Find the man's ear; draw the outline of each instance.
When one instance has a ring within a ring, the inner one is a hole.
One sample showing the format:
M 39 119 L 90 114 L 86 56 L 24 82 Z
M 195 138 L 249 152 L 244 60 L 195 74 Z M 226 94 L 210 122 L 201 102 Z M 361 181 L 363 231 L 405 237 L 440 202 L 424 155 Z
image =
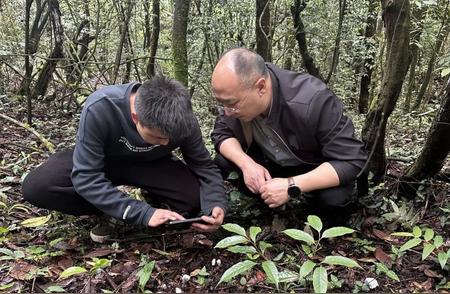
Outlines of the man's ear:
M 255 83 L 255 87 L 257 88 L 258 94 L 262 95 L 265 94 L 266 90 L 266 86 L 267 82 L 265 78 L 264 77 L 260 77 Z
M 131 112 L 131 116 L 134 123 L 137 124 L 138 122 L 138 118 L 136 113 L 135 112 Z

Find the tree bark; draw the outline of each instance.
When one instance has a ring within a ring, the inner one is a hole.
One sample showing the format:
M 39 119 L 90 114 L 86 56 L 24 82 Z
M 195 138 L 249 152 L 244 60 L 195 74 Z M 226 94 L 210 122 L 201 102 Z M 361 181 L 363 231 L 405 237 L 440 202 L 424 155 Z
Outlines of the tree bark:
M 295 31 L 295 37 L 298 43 L 300 54 L 302 56 L 303 64 L 308 72 L 310 74 L 318 78 L 322 79 L 319 70 L 316 66 L 314 60 L 310 54 L 307 47 L 306 38 L 305 28 L 302 20 L 300 14 L 305 9 L 307 0 L 295 0 L 293 5 L 291 7 L 291 14 L 292 14 Z
M 157 52 L 160 30 L 160 0 L 153 0 L 152 19 L 152 29 L 150 41 L 150 48 L 149 59 L 147 64 L 146 71 L 147 78 L 152 78 L 155 74 L 155 57 Z
M 360 87 L 358 109 L 359 113 L 362 114 L 367 112 L 368 108 L 370 94 L 369 89 L 371 82 L 373 69 L 375 64 L 375 55 L 376 53 L 374 45 L 371 45 L 371 40 L 375 42 L 374 37 L 376 32 L 377 18 L 377 0 L 369 0 L 368 12 L 367 15 L 366 26 L 364 34 L 365 40 L 365 47 L 370 53 L 363 61 L 363 71 L 360 82 Z
M 369 168 L 373 171 L 375 180 L 379 180 L 384 176 L 386 165 L 386 156 L 384 146 L 386 125 L 389 117 L 394 109 L 400 93 L 405 76 L 407 71 L 409 54 L 409 0 L 382 0 L 383 18 L 385 24 L 387 47 L 386 61 L 384 68 L 384 74 L 381 87 L 375 107 L 368 112 L 362 134 L 363 140 L 369 155 L 368 162 Z
M 255 24 L 256 34 L 256 53 L 262 56 L 265 61 L 270 62 L 272 61 L 271 52 L 271 29 L 270 6 L 270 0 L 256 0 L 256 19 Z
M 187 45 L 186 41 L 187 37 L 187 29 L 189 13 L 190 0 L 174 0 L 174 15 L 172 31 L 172 48 L 173 52 L 174 72 L 175 79 L 181 82 L 184 86 L 188 87 L 188 73 L 187 50 Z
M 406 173 L 406 177 L 415 181 L 418 181 L 435 176 L 442 168 L 446 158 L 449 153 L 450 149 L 450 78 L 447 82 L 445 93 L 442 99 L 441 106 L 430 129 L 424 146 L 419 156 L 415 161 L 408 169 Z
M 64 57 L 63 46 L 64 39 L 64 35 L 63 28 L 61 20 L 61 13 L 59 8 L 59 4 L 58 0 L 49 0 L 49 4 L 50 17 L 53 31 L 54 43 L 54 47 L 42 70 L 41 70 L 35 85 L 31 93 L 31 99 L 34 99 L 41 95 L 45 95 L 49 84 L 51 80 L 57 64 L 60 59 Z
M 339 55 L 340 45 L 342 30 L 343 23 L 346 11 L 346 7 L 347 5 L 346 0 L 339 0 L 339 15 L 337 33 L 336 35 L 334 48 L 331 67 L 325 80 L 325 83 L 329 83 L 334 72 L 335 71 L 339 61 Z

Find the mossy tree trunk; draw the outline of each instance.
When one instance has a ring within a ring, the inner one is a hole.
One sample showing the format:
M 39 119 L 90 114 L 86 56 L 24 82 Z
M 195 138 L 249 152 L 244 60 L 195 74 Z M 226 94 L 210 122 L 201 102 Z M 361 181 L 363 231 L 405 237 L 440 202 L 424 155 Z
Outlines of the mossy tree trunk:
M 172 47 L 173 57 L 174 75 L 177 80 L 181 82 L 184 86 L 188 87 L 188 73 L 187 50 L 187 27 L 188 23 L 189 13 L 190 0 L 174 0 L 174 14 L 172 32 Z
M 409 0 L 382 0 L 383 18 L 385 26 L 386 44 L 387 42 L 386 61 L 384 67 L 384 73 L 380 90 L 376 104 L 370 110 L 366 118 L 365 124 L 363 128 L 362 136 L 369 155 L 369 169 L 374 173 L 376 181 L 380 179 L 384 176 L 386 165 L 386 156 L 384 147 L 386 126 L 388 118 L 394 109 L 400 93 L 408 69 L 410 24 L 409 7 Z

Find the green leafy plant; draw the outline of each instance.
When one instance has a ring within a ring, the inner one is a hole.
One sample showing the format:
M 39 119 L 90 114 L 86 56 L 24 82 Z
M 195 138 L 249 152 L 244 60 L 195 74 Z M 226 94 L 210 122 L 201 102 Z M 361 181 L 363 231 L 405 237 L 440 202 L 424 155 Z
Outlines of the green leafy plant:
M 273 261 L 265 255 L 267 249 L 273 246 L 266 242 L 257 240 L 257 236 L 261 231 L 260 227 L 253 226 L 249 228 L 248 232 L 242 227 L 236 224 L 230 224 L 221 225 L 225 230 L 237 234 L 223 239 L 216 244 L 215 248 L 227 249 L 229 251 L 235 253 L 246 254 L 247 260 L 242 261 L 232 266 L 224 272 L 217 285 L 223 282 L 227 282 L 237 276 L 246 272 L 254 267 L 255 265 L 260 264 L 260 265 L 266 274 L 266 281 L 275 284 L 278 290 L 279 280 L 279 273 L 277 267 Z M 259 261 L 262 260 L 261 263 L 254 261 Z
M 395 232 L 390 235 L 400 237 L 404 237 L 413 238 L 406 242 L 400 247 L 399 252 L 401 252 L 409 250 L 420 245 L 423 247 L 422 252 L 422 260 L 424 260 L 433 253 L 437 254 L 437 258 L 440 264 L 442 269 L 443 269 L 447 262 L 449 258 L 450 250 L 446 253 L 443 248 L 441 248 L 444 243 L 443 237 L 440 235 L 436 235 L 434 231 L 429 228 L 425 228 L 423 231 L 419 226 L 415 226 L 411 232 Z
M 140 262 L 141 269 L 137 272 L 137 277 L 139 277 L 139 289 L 141 292 L 145 292 L 145 287 L 150 278 L 155 265 L 155 261 L 150 261 L 146 255 L 141 256 L 141 264 Z
M 353 233 L 355 230 L 345 227 L 332 227 L 322 232 L 323 225 L 321 220 L 318 216 L 310 215 L 307 219 L 307 224 L 317 232 L 318 238 L 314 239 L 313 235 L 308 232 L 296 229 L 288 229 L 283 231 L 284 234 L 296 240 L 303 242 L 307 244 L 302 244 L 302 248 L 307 255 L 315 260 L 321 259 L 320 264 L 308 259 L 300 268 L 299 278 L 304 279 L 312 274 L 312 280 L 314 291 L 318 293 L 323 293 L 327 292 L 329 282 L 327 270 L 323 264 L 344 266 L 350 268 L 361 268 L 357 262 L 352 259 L 342 256 L 326 256 L 322 258 L 317 255 L 318 252 L 321 248 L 321 240 L 324 239 L 337 237 Z
M 85 262 L 91 266 L 90 273 L 93 274 L 97 273 L 98 271 L 111 265 L 112 261 L 104 258 L 100 259 L 93 256 L 92 261 Z M 77 266 L 73 266 L 66 269 L 60 274 L 59 279 L 64 279 L 73 276 L 88 272 L 88 271 L 85 267 Z
M 202 269 L 198 269 L 194 270 L 191 274 L 191 276 L 196 277 L 197 277 L 196 280 L 197 283 L 202 286 L 205 285 L 206 281 L 206 277 L 210 275 L 211 274 L 207 271 L 205 266 L 203 266 Z
M 414 205 L 410 205 L 406 202 L 402 202 L 400 208 L 394 201 L 390 200 L 389 201 L 393 211 L 386 213 L 382 214 L 382 218 L 390 222 L 398 223 L 402 225 L 402 226 L 406 228 L 410 228 L 414 226 L 418 219 L 420 212 L 415 212 Z

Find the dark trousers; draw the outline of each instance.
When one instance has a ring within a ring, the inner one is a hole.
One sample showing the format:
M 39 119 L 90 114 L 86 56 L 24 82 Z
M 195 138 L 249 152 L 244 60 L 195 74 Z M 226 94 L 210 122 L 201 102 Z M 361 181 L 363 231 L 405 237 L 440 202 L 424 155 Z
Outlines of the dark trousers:
M 151 199 L 169 206 L 173 210 L 186 215 L 195 215 L 200 209 L 199 184 L 197 178 L 183 162 L 169 156 L 149 162 L 118 160 L 106 160 L 104 169 L 105 175 L 115 186 L 126 185 L 141 188 L 149 192 Z M 71 179 L 73 150 L 64 150 L 53 155 L 45 162 L 29 173 L 24 180 L 22 187 L 24 199 L 38 207 L 73 215 L 102 215 L 101 211 L 75 192 Z
M 306 200 L 306 204 L 310 212 L 322 216 L 326 217 L 337 214 L 349 214 L 354 208 L 354 201 L 356 197 L 356 180 L 348 184 L 331 188 L 317 190 L 306 193 L 302 193 L 302 197 Z M 317 167 L 317 166 L 308 165 L 284 167 L 277 164 L 272 161 L 263 154 L 261 150 L 256 144 L 252 144 L 247 153 L 254 161 L 263 166 L 268 170 L 272 178 L 280 177 L 285 178 L 306 173 Z M 254 194 L 247 188 L 243 179 L 242 173 L 236 165 L 219 154 L 217 154 L 214 160 L 221 170 L 223 178 L 226 179 L 231 171 L 239 172 L 239 178 L 235 181 L 229 181 L 246 195 L 258 197 L 261 195 Z

